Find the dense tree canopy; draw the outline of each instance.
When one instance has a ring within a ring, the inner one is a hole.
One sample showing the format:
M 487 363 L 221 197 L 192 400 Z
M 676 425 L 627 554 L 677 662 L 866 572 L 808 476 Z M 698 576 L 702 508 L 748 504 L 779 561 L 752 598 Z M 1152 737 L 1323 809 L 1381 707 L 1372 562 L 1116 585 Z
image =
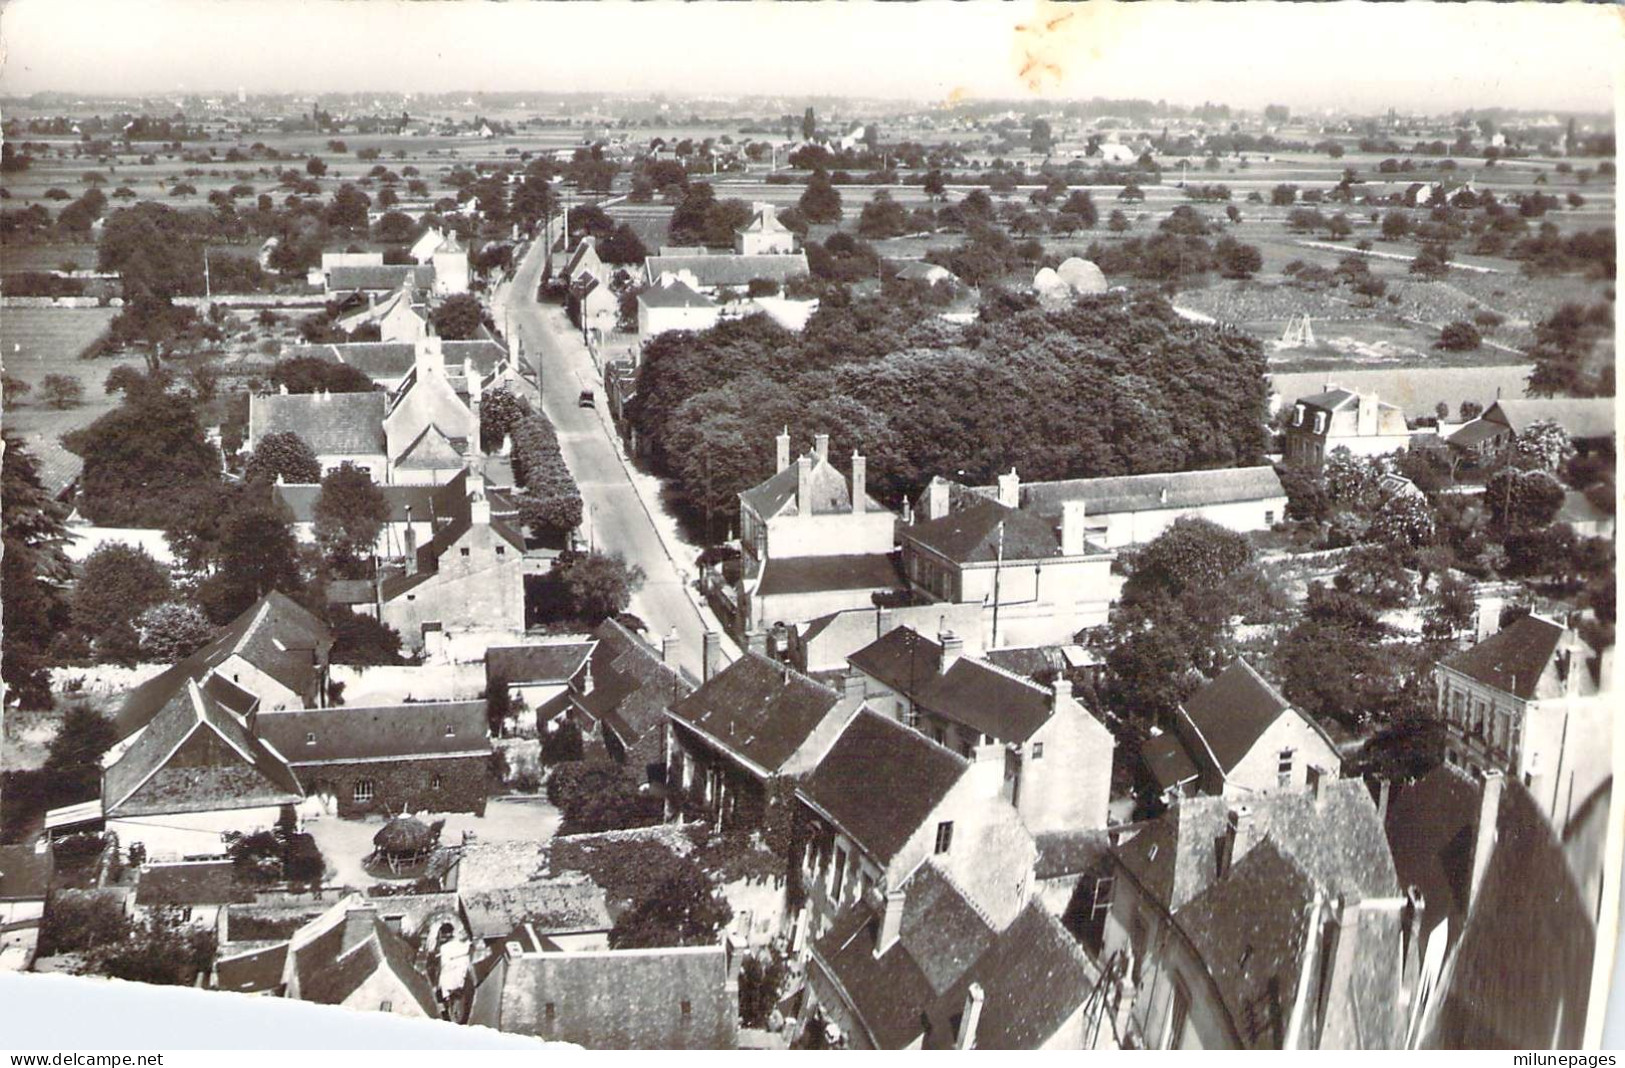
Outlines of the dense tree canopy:
M 173 588 L 168 570 L 141 548 L 116 542 L 101 545 L 85 560 L 75 590 L 72 611 L 75 626 L 89 638 L 97 638 L 117 624 L 129 624 L 145 610 L 171 598 Z
M 45 492 L 40 483 L 36 461 L 13 431 L 3 432 L 3 455 L 0 460 L 3 482 L 0 487 L 0 525 L 3 529 L 3 553 L 0 557 L 0 606 L 4 606 L 0 629 L 0 670 L 8 689 L 17 694 L 27 708 L 49 703 L 49 693 L 44 670 L 51 640 L 68 622 L 68 606 L 60 587 L 70 577 L 70 565 L 64 553 L 66 511 Z
M 311 446 L 294 431 L 280 431 L 264 435 L 245 463 L 244 476 L 246 481 L 273 484 L 280 481 L 290 484 L 313 484 L 321 480 L 321 466 Z
M 221 465 L 219 450 L 206 440 L 193 402 L 183 395 L 142 392 L 127 396 L 125 402 L 87 427 L 68 435 L 63 441 L 84 459 L 79 508 L 85 516 L 100 525 L 164 529 L 193 490 L 219 484 Z
M 321 478 L 321 490 L 315 506 L 314 534 L 328 564 L 339 576 L 350 578 L 363 577 L 362 572 L 388 516 L 388 506 L 383 494 L 366 469 L 345 462 Z

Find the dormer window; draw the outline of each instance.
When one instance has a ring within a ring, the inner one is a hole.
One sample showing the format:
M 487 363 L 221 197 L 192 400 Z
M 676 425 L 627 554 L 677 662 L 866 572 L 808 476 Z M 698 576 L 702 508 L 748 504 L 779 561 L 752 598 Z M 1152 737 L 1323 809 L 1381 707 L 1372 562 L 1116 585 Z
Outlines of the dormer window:
M 445 727 L 445 737 L 455 737 L 455 729 L 453 724 L 448 723 Z
M 1293 426 L 1302 426 L 1304 422 L 1305 407 L 1301 404 L 1295 405 L 1292 423 Z
M 316 742 L 316 736 L 314 732 L 307 732 L 305 740 L 305 745 L 314 745 Z
M 1325 413 L 1321 412 L 1316 412 L 1314 420 L 1314 433 L 1320 434 L 1325 432 L 1327 418 Z

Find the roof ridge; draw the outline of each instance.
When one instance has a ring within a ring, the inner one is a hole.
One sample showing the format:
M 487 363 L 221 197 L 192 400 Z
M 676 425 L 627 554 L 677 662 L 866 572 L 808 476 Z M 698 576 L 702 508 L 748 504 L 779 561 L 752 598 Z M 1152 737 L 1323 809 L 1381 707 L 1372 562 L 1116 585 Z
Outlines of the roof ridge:
M 843 734 L 866 712 L 895 730 L 902 732 L 912 739 L 925 743 L 951 757 L 964 768 L 968 768 L 972 762 L 957 752 L 916 729 L 909 727 L 882 713 L 869 705 L 866 700 L 860 705 L 857 712 L 843 730 Z
M 946 882 L 982 921 L 995 936 L 1001 935 L 1007 928 L 1000 928 L 982 906 L 955 877 L 950 874 L 949 870 L 933 857 L 925 857 L 910 875 L 910 880 L 927 866 Z
M 1023 685 L 1042 695 L 1054 696 L 1053 688 L 1044 686 L 1027 676 L 1022 675 L 986 659 L 984 654 L 980 656 L 961 657 L 961 659 L 978 665 L 1010 680 Z

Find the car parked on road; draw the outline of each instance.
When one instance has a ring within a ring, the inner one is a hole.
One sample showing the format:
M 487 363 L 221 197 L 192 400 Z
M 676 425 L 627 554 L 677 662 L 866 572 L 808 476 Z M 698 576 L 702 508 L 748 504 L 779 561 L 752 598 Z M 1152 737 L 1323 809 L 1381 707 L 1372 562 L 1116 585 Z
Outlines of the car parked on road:
M 595 408 L 595 396 L 592 390 L 587 389 L 581 391 L 578 398 L 578 407 L 585 408 Z

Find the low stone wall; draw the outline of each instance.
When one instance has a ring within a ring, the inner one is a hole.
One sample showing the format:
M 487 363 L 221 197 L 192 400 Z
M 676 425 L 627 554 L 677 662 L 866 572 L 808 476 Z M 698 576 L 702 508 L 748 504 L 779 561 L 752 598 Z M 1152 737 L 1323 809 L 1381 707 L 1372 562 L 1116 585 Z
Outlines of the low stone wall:
M 74 297 L 54 297 L 6 296 L 0 298 L 0 309 L 9 308 L 48 308 L 91 309 L 105 307 L 123 307 L 122 298 Z
M 130 667 L 108 664 L 79 667 L 56 667 L 49 670 L 51 690 L 71 700 L 75 696 L 101 697 L 126 692 L 171 667 L 166 663 L 141 664 Z

